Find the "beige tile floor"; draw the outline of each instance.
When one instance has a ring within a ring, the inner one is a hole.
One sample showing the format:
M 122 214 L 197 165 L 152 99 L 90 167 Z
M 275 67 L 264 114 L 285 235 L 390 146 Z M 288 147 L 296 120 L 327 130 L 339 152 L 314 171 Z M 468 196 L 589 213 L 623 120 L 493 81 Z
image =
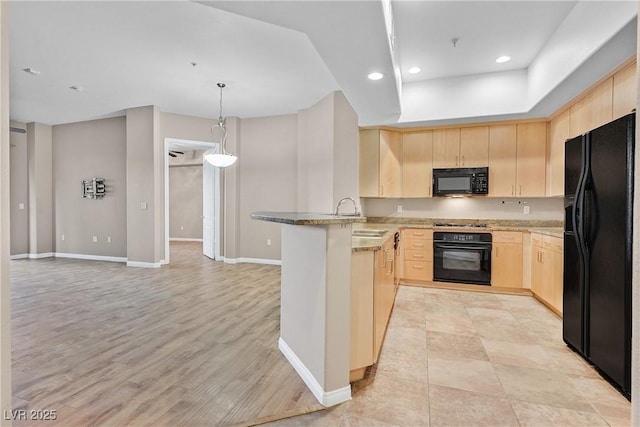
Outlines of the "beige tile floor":
M 326 410 L 274 422 L 272 426 L 316 425 L 321 426 L 569 426 L 629 426 L 630 403 L 599 376 L 595 370 L 564 345 L 561 336 L 561 321 L 532 297 L 400 286 L 379 362 L 364 380 L 354 384 L 352 401 Z

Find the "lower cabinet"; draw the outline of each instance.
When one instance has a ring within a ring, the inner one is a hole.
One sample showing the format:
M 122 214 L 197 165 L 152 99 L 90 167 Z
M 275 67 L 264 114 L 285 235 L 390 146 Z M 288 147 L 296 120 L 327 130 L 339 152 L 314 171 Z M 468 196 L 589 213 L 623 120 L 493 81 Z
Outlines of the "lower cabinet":
M 523 288 L 523 241 L 521 232 L 505 231 L 494 231 L 492 234 L 492 256 L 491 285 L 496 287 Z
M 422 229 L 404 229 L 402 232 L 403 258 L 403 269 L 402 278 L 406 280 L 425 281 L 433 281 L 433 231 Z
M 531 239 L 531 289 L 535 296 L 556 313 L 561 316 L 562 312 L 563 280 L 563 239 L 556 237 L 532 232 Z
M 377 362 L 395 299 L 396 289 L 394 281 L 395 262 L 394 255 L 393 238 L 389 238 L 379 251 L 364 251 L 352 253 L 351 266 L 351 305 L 350 376 L 350 380 L 354 381 L 362 378 L 367 367 Z

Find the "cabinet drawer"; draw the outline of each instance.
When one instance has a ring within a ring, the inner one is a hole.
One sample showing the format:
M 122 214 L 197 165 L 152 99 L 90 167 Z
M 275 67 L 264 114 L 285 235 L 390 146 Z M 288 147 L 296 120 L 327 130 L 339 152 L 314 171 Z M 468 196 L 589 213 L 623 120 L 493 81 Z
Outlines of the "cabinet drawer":
M 494 243 L 522 243 L 523 239 L 521 232 L 505 231 L 492 231 L 492 239 Z
M 433 251 L 433 241 L 431 240 L 406 239 L 404 242 L 404 247 L 405 251 L 410 250 L 420 250 L 427 251 L 425 250 Z
M 403 239 L 422 239 L 433 240 L 433 230 L 429 229 L 403 229 Z
M 542 241 L 542 246 L 544 249 L 548 249 L 555 252 L 559 252 L 559 253 L 563 252 L 563 243 L 562 239 L 561 239 L 551 236 L 544 235 Z
M 403 277 L 408 280 L 433 281 L 433 262 L 415 261 L 405 260 L 404 264 L 404 268 Z
M 531 233 L 531 241 L 532 245 L 542 246 L 543 236 L 542 234 L 536 233 Z
M 406 261 L 424 261 L 433 262 L 433 251 L 432 247 L 427 249 L 405 249 L 404 254 Z

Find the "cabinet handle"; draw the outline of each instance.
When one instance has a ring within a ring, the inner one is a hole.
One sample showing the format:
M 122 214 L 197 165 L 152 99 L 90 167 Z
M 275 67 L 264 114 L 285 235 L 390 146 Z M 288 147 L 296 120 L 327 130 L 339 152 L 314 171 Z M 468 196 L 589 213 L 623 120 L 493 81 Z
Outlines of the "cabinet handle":
M 519 195 L 522 195 L 522 185 L 519 185 Z
M 423 270 L 425 268 L 422 266 L 417 266 L 415 265 L 414 264 L 413 269 Z
M 424 255 L 413 254 L 413 257 L 416 258 L 424 258 Z
M 512 196 L 515 195 L 515 185 L 512 185 L 512 189 L 511 194 Z
M 455 158 L 455 163 L 457 167 L 459 164 L 458 158 L 459 159 L 458 155 L 456 155 Z
M 384 195 L 384 187 L 385 186 L 381 185 L 381 189 L 380 194 L 381 196 Z
M 417 236 L 424 236 L 424 233 L 422 232 L 413 232 L 412 235 Z
M 462 166 L 466 165 L 465 164 L 465 157 L 463 154 L 462 159 Z
M 420 248 L 422 248 L 426 245 L 423 244 L 413 243 L 413 247 Z
M 495 249 L 496 258 L 499 257 L 499 249 L 497 246 Z

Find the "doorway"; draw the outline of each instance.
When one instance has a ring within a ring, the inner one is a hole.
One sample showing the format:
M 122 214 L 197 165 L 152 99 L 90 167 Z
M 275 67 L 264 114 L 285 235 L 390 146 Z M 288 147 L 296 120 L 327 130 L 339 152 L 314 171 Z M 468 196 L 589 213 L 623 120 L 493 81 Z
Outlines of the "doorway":
M 203 178 L 202 193 L 203 208 L 202 212 L 203 254 L 212 259 L 220 260 L 220 203 L 221 199 L 220 170 L 209 163 L 202 161 L 202 174 Z M 217 152 L 220 148 L 218 143 L 171 138 L 164 138 L 164 166 L 165 226 L 165 237 L 164 264 L 170 264 L 170 204 L 169 165 L 171 156 L 189 151 L 215 149 Z

